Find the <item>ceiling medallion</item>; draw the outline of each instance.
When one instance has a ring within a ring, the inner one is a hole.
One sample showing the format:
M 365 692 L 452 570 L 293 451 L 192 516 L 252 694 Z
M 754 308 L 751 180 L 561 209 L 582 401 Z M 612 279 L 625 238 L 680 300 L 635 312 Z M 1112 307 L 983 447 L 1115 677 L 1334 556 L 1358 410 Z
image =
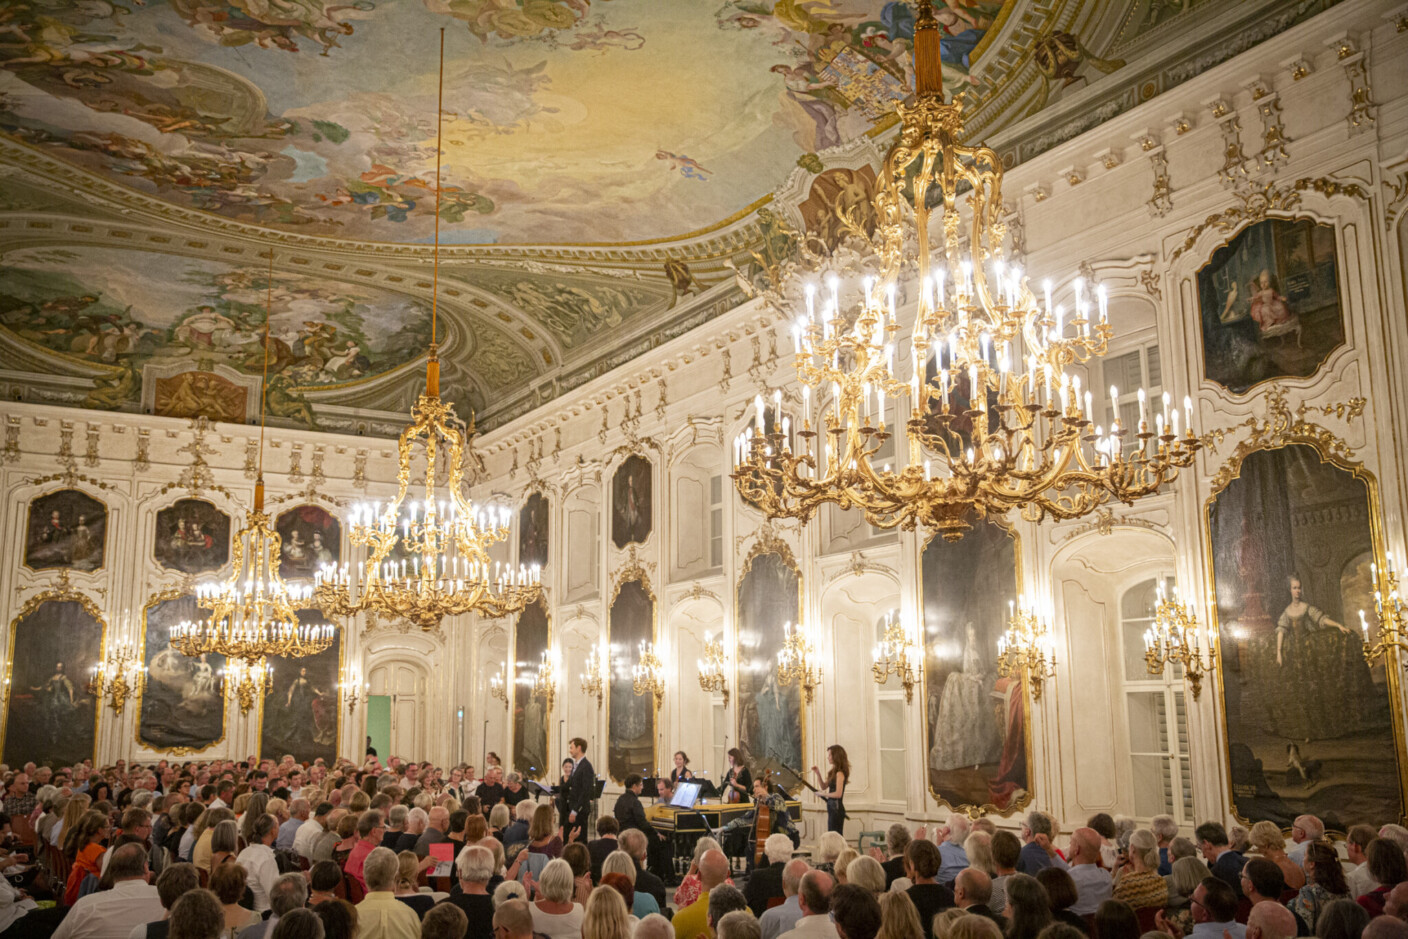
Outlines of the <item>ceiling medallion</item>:
M 509 536 L 510 512 L 505 507 L 477 506 L 468 498 L 464 469 L 474 428 L 457 418 L 451 403 L 440 398 L 439 364 L 436 340 L 439 248 L 441 123 L 443 112 L 444 31 L 442 27 L 440 51 L 440 86 L 437 119 L 436 203 L 431 330 L 425 391 L 412 409 L 412 423 L 403 430 L 398 441 L 398 489 L 393 501 L 355 507 L 348 526 L 351 543 L 368 548 L 368 559 L 353 569 L 350 564 L 327 565 L 316 575 L 315 600 L 327 615 L 345 617 L 362 611 L 402 618 L 429 632 L 445 617 L 469 613 L 494 618 L 518 612 L 541 595 L 539 568 L 505 565 L 491 561 L 488 548 Z M 413 469 L 421 469 L 411 494 Z M 442 488 L 438 483 L 442 469 L 448 481 Z
M 1192 461 L 1203 443 L 1192 431 L 1191 401 L 1147 400 L 1141 389 L 1137 424 L 1100 426 L 1093 393 L 1065 368 L 1106 354 L 1111 334 L 1103 288 L 1090 295 L 1082 278 L 1073 282 L 1073 310 L 1054 303 L 1049 281 L 1039 301 L 1019 269 L 1004 263 L 1000 159 L 987 147 L 962 145 L 962 102 L 944 103 L 939 60 L 939 29 L 931 3 L 921 4 L 915 38 L 916 96 L 899 107 L 903 130 L 887 155 L 874 201 L 875 235 L 870 237 L 857 214 L 841 216 L 850 236 L 838 250 L 804 243 L 801 260 L 767 292 L 769 302 L 794 320 L 793 340 L 803 413 L 784 416 L 780 396 L 756 403 L 754 422 L 735 443 L 733 478 L 741 495 L 771 517 L 807 520 L 824 504 L 860 509 L 875 527 L 913 529 L 918 523 L 956 541 L 981 517 L 1002 517 L 1015 508 L 1028 520 L 1078 518 L 1113 500 L 1129 503 L 1156 492 Z M 886 399 L 909 405 L 894 469 L 875 456 L 892 434 L 886 424 Z M 931 249 L 930 222 L 934 208 L 943 233 Z M 899 314 L 914 318 L 907 340 L 900 336 Z M 909 380 L 900 376 L 907 344 Z M 1109 389 L 1118 415 L 1118 389 Z

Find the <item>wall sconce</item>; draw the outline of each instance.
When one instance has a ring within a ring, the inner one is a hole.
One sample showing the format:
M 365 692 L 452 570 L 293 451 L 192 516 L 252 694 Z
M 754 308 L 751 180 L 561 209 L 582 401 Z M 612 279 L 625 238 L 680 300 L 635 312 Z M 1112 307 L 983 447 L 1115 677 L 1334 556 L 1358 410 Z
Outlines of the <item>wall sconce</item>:
M 1055 678 L 1054 646 L 1048 620 L 1036 611 L 1035 605 L 1027 605 L 1024 598 L 1020 598 L 1015 606 L 1009 601 L 1010 616 L 1008 629 L 998 640 L 998 672 L 1001 677 L 1023 677 L 1031 686 L 1034 700 L 1040 701 L 1044 679 Z
M 262 658 L 252 663 L 239 659 L 229 660 L 220 674 L 224 683 L 224 691 L 232 702 L 238 702 L 242 714 L 247 714 L 257 699 L 266 696 L 272 692 L 273 667 Z
M 501 699 L 506 710 L 509 706 L 508 695 L 508 680 L 506 676 L 506 662 L 501 662 L 499 671 L 490 677 L 489 681 L 491 697 Z
M 912 703 L 913 688 L 920 679 L 920 665 L 922 658 L 918 642 L 901 619 L 897 620 L 892 613 L 887 615 L 884 637 L 874 648 L 872 672 L 875 683 L 883 687 L 891 675 L 899 679 L 904 689 L 907 703 Z
M 641 641 L 639 648 L 639 662 L 633 669 L 633 690 L 635 695 L 639 696 L 649 693 L 653 695 L 657 708 L 660 704 L 665 690 L 663 664 L 656 653 L 654 643 Z
M 1408 616 L 1399 593 L 1398 579 L 1391 552 L 1386 554 L 1386 562 L 1381 572 L 1377 565 L 1370 565 L 1373 579 L 1375 611 L 1379 632 L 1376 642 L 1371 645 L 1369 641 L 1369 624 L 1363 610 L 1358 611 L 1364 636 L 1364 654 L 1370 665 L 1380 660 L 1388 664 L 1391 649 L 1408 654 Z M 1408 660 L 1403 665 L 1408 669 Z
M 603 704 L 604 693 L 609 684 L 609 651 L 604 646 L 593 649 L 586 663 L 586 669 L 580 676 L 582 694 L 589 696 L 595 695 L 599 710 Z
M 722 633 L 716 639 L 711 639 L 706 632 L 704 648 L 704 658 L 697 661 L 699 684 L 704 691 L 712 693 L 722 693 L 725 707 L 728 705 L 729 695 L 723 646 Z
M 794 630 L 790 622 L 784 625 L 784 643 L 777 656 L 777 678 L 780 685 L 787 686 L 797 682 L 802 687 L 806 704 L 812 704 L 815 688 L 821 686 L 823 670 L 821 666 L 816 642 L 810 631 L 799 623 Z
M 551 712 L 554 704 L 556 693 L 557 671 L 555 657 L 550 650 L 545 650 L 542 655 L 542 659 L 532 682 L 532 693 L 544 701 L 546 712 Z
M 369 698 L 370 683 L 361 679 L 360 675 L 356 670 L 349 667 L 343 670 L 339 683 L 339 687 L 346 701 L 349 715 L 355 710 L 357 704 Z
M 92 668 L 88 691 L 99 699 L 107 697 L 109 704 L 118 716 L 122 713 L 128 697 L 141 695 L 144 690 L 147 670 L 135 648 L 125 641 L 118 644 L 112 655 L 106 660 Z M 8 687 L 9 681 L 8 674 L 5 681 Z
M 1146 667 L 1149 675 L 1162 675 L 1165 665 L 1181 665 L 1195 701 L 1199 700 L 1203 676 L 1214 671 L 1216 660 L 1213 638 L 1205 626 L 1200 628 L 1196 612 L 1190 604 L 1185 604 L 1178 599 L 1177 586 L 1173 587 L 1170 594 L 1166 594 L 1161 583 L 1157 589 L 1157 602 L 1154 624 L 1144 632 Z

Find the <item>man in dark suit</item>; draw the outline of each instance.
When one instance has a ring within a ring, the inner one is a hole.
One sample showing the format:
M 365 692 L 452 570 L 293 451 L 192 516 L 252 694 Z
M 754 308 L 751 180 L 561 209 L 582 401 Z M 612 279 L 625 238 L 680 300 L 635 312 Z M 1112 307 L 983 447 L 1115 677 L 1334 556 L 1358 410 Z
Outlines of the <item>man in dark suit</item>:
M 1000 927 L 1004 925 L 1003 920 L 991 910 L 988 904 L 991 898 L 992 888 L 991 878 L 984 871 L 974 868 L 966 868 L 958 873 L 953 885 L 954 905 L 972 914 L 985 916 L 997 923 Z
M 756 867 L 746 881 L 745 898 L 755 917 L 760 917 L 766 911 L 771 898 L 785 898 L 782 881 L 784 867 L 792 856 L 793 846 L 790 838 L 781 832 L 768 836 L 764 844 L 767 863 Z
M 580 840 L 585 843 L 586 837 L 585 826 L 590 813 L 596 780 L 593 766 L 585 756 L 587 743 L 583 738 L 575 737 L 569 742 L 569 754 L 574 762 L 574 769 L 568 783 L 567 805 L 568 811 L 568 823 L 564 832 L 564 841 Z
M 649 823 L 640 799 L 640 794 L 643 787 L 643 779 L 639 774 L 631 773 L 624 780 L 625 791 L 617 799 L 614 806 L 614 814 L 621 832 L 633 828 L 649 835 L 653 830 Z
M 1211 821 L 1200 824 L 1195 830 L 1196 842 L 1212 874 L 1230 887 L 1238 901 L 1242 898 L 1240 879 L 1241 872 L 1247 861 L 1243 855 L 1230 847 L 1228 836 L 1224 827 L 1220 822 Z
M 619 826 L 616 817 L 604 815 L 598 818 L 596 824 L 597 839 L 587 844 L 591 860 L 593 883 L 600 883 L 602 865 L 607 856 L 619 848 L 618 835 Z

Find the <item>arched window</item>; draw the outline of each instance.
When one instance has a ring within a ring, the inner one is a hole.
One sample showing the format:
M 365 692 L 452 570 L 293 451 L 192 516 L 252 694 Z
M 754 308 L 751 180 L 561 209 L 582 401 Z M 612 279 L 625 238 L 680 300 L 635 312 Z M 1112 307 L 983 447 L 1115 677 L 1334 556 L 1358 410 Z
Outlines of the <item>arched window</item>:
M 1120 598 L 1120 612 L 1123 683 L 1134 794 L 1133 815 L 1141 819 L 1168 813 L 1182 824 L 1194 823 L 1188 743 L 1188 724 L 1182 667 L 1166 667 L 1161 675 L 1149 675 L 1144 656 L 1144 631 L 1153 625 L 1158 578 L 1152 578 L 1129 587 Z

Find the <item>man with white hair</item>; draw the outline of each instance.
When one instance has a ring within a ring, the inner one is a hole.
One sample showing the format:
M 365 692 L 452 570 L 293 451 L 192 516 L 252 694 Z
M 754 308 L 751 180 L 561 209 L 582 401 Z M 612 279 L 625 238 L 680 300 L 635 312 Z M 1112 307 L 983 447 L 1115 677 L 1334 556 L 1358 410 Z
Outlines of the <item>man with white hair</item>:
M 942 884 L 952 884 L 960 872 L 969 866 L 969 861 L 963 845 L 971 829 L 971 820 L 962 814 L 951 813 L 946 825 L 936 831 L 936 840 L 938 844 L 941 860 L 941 867 L 935 882 Z
M 487 885 L 495 873 L 495 859 L 492 851 L 485 847 L 476 845 L 462 849 L 456 861 L 455 867 L 462 892 L 449 897 L 448 901 L 456 906 L 466 915 L 468 922 L 467 936 L 489 936 L 493 931 L 494 906 Z
M 661 914 L 656 913 L 648 915 L 640 920 L 632 934 L 632 939 L 674 939 L 675 933 L 670 921 Z
M 312 811 L 311 817 L 302 823 L 295 834 L 292 851 L 301 857 L 311 860 L 314 846 L 319 838 L 327 831 L 329 814 L 335 809 L 331 802 L 320 801 Z
M 1296 817 L 1292 826 L 1292 839 L 1294 846 L 1287 853 L 1288 857 L 1298 865 L 1303 865 L 1308 847 L 1312 842 L 1322 839 L 1325 831 L 1323 822 L 1317 817 L 1309 814 Z
M 424 832 L 428 824 L 428 818 L 427 809 L 416 807 L 407 811 L 404 824 L 404 829 L 399 835 L 394 849 L 398 854 L 402 851 L 414 851 L 416 843 Z
M 786 939 L 838 939 L 836 927 L 830 915 L 830 900 L 835 883 L 832 877 L 824 871 L 812 871 L 803 876 L 798 893 L 800 907 L 803 914 L 793 929 L 782 936 Z
M 655 898 L 660 909 L 666 909 L 666 890 L 662 879 L 645 867 L 648 849 L 646 834 L 635 828 L 629 828 L 619 835 L 620 848 L 631 856 L 636 866 L 636 877 L 635 886 L 637 891 L 644 891 Z
M 310 817 L 312 807 L 307 799 L 295 798 L 289 805 L 289 819 L 282 823 L 276 838 L 275 847 L 281 850 L 293 850 L 298 832 Z
M 1160 862 L 1157 873 L 1165 878 L 1172 874 L 1172 863 L 1169 857 L 1169 847 L 1172 841 L 1178 834 L 1178 824 L 1172 815 L 1164 814 L 1154 816 L 1150 822 L 1150 828 L 1156 837 L 1158 846 Z
M 248 927 L 239 933 L 239 939 L 265 939 L 271 937 L 280 918 L 294 910 L 303 908 L 307 903 L 309 895 L 308 880 L 302 873 L 294 872 L 279 876 L 270 891 L 270 915 L 267 919 Z
M 767 910 L 760 918 L 761 939 L 776 939 L 784 933 L 791 931 L 803 915 L 798 895 L 802 878 L 811 868 L 806 859 L 798 858 L 790 861 L 783 867 L 782 884 L 784 900 L 782 904 Z
M 745 897 L 749 908 L 755 917 L 760 917 L 767 910 L 769 900 L 775 897 L 783 897 L 783 868 L 792 855 L 792 844 L 789 837 L 779 832 L 768 836 L 764 844 L 764 851 L 767 861 L 766 866 L 758 866 L 747 879 Z
M 358 939 L 420 939 L 420 921 L 414 909 L 396 898 L 394 888 L 398 870 L 398 857 L 389 849 L 377 847 L 368 854 L 363 865 L 362 873 L 368 892 L 356 909 L 359 924 Z

